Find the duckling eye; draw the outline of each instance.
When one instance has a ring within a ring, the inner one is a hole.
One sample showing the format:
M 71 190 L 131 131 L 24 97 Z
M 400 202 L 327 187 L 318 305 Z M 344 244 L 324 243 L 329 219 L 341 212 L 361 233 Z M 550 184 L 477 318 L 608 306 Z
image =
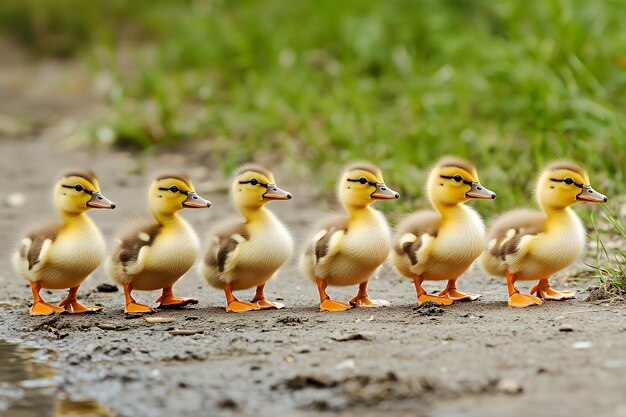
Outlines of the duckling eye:
M 368 182 L 366 178 L 364 177 L 360 177 L 362 178 L 359 178 L 358 182 L 361 184 L 366 184 Z
M 175 193 L 179 192 L 179 188 L 177 186 L 173 186 L 169 188 L 169 191 L 173 193 Z
M 567 185 L 572 185 L 574 182 L 572 178 L 566 178 L 564 181 L 564 183 L 569 184 Z
M 73 187 L 77 192 L 82 192 L 84 189 L 82 185 L 78 184 Z
M 258 185 L 259 183 L 259 182 L 256 178 L 252 178 L 250 181 L 250 184 L 254 186 Z
M 453 181 L 460 182 L 464 179 L 459 175 L 456 175 L 452 178 L 455 180 Z

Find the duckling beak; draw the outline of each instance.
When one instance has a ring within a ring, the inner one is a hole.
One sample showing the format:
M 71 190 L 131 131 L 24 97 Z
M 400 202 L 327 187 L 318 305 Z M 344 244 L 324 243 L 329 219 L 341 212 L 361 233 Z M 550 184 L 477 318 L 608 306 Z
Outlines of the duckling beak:
M 211 202 L 201 197 L 195 192 L 189 191 L 187 194 L 187 199 L 182 203 L 183 207 L 188 208 L 207 208 L 211 207 Z
M 471 188 L 466 194 L 467 198 L 488 199 L 496 199 L 496 194 L 492 191 L 484 187 L 478 182 L 471 182 Z
M 263 199 L 276 200 L 287 200 L 293 198 L 292 194 L 286 191 L 281 189 L 274 184 L 267 184 L 267 191 L 263 195 Z
M 597 202 L 607 202 L 608 198 L 604 195 L 598 192 L 591 187 L 591 185 L 583 185 L 582 191 L 576 197 L 578 201 Z
M 88 207 L 100 209 L 114 209 L 117 205 L 105 197 L 99 192 L 91 192 L 91 198 L 86 204 Z
M 383 183 L 376 183 L 376 190 L 371 194 L 371 198 L 376 200 L 383 199 L 399 199 L 400 195 L 399 193 L 393 190 L 388 187 Z

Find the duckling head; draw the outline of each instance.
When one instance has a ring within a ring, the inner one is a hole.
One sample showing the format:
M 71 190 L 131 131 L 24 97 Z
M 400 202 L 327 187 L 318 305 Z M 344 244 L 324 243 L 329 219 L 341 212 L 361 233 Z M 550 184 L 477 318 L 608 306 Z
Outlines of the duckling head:
M 211 203 L 197 194 L 191 181 L 186 174 L 168 174 L 160 176 L 154 180 L 149 189 L 149 202 L 150 210 L 156 219 L 171 217 L 179 211 L 185 208 L 207 208 L 211 206 Z
M 476 168 L 470 163 L 461 159 L 448 157 L 441 160 L 434 166 L 430 173 L 427 187 L 427 193 L 432 203 L 435 207 L 456 205 L 464 202 L 470 199 L 496 199 L 496 193 L 484 187 L 480 184 Z
M 55 205 L 61 214 L 70 215 L 78 215 L 93 208 L 102 209 L 114 209 L 116 205 L 101 194 L 99 183 L 95 174 L 91 171 L 87 170 L 85 171 L 74 171 L 66 173 L 56 184 L 54 193 Z
M 391 189 L 385 184 L 382 173 L 378 167 L 368 163 L 357 163 L 347 167 L 342 176 L 339 183 L 339 198 L 342 203 L 347 209 L 356 208 L 363 208 L 378 200 L 397 199 L 400 197 L 399 193 Z
M 273 200 L 288 200 L 293 198 L 292 194 L 276 186 L 276 182 L 272 173 L 268 170 L 262 167 L 251 164 L 246 164 L 237 170 L 234 176 L 232 187 L 232 193 L 235 205 L 240 211 L 252 211 L 261 207 Z
M 562 210 L 580 201 L 589 202 L 607 202 L 608 198 L 604 195 L 594 190 L 591 185 L 587 172 L 581 166 L 568 162 L 556 162 L 547 166 L 542 173 L 539 179 L 536 192 L 538 202 L 542 208 L 550 210 Z

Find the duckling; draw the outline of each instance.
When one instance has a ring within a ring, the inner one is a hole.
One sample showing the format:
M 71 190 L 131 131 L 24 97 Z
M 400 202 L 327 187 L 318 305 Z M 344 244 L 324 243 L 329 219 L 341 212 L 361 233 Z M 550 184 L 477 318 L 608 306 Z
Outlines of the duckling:
M 107 271 L 114 281 L 123 286 L 125 297 L 125 313 L 148 313 L 156 311 L 147 305 L 137 303 L 131 294 L 133 290 L 150 291 L 162 288 L 162 295 L 157 301 L 161 307 L 180 307 L 199 302 L 193 298 L 178 297 L 173 294 L 173 284 L 192 267 L 196 259 L 200 246 L 198 238 L 191 226 L 177 214 L 184 208 L 209 208 L 211 203 L 197 194 L 189 177 L 184 174 L 171 174 L 157 177 L 150 186 L 148 195 L 150 211 L 155 221 L 134 229 L 120 240 L 119 246 L 107 262 Z
M 581 166 L 568 162 L 556 162 L 547 166 L 541 174 L 536 189 L 536 195 L 541 211 L 518 209 L 505 214 L 495 220 L 487 235 L 487 248 L 479 259 L 482 268 L 489 274 L 506 277 L 509 296 L 508 303 L 509 307 L 525 307 L 537 304 L 542 304 L 542 300 L 559 300 L 575 298 L 575 291 L 557 291 L 551 288 L 549 281 L 551 275 L 575 262 L 581 255 L 585 244 L 586 236 L 582 221 L 569 207 L 578 202 L 607 202 L 607 197 L 592 188 L 587 172 Z M 520 294 L 515 287 L 515 282 L 520 280 L 525 281 L 538 279 L 539 283 L 531 289 L 531 294 Z
M 268 301 L 265 297 L 264 290 L 266 284 L 276 271 L 289 257 L 293 248 L 292 239 L 287 229 L 265 205 L 274 200 L 292 200 L 292 194 L 277 187 L 274 175 L 268 170 L 256 165 L 248 164 L 243 166 L 235 173 L 231 191 L 235 206 L 245 220 L 237 219 L 225 222 L 213 230 L 211 241 L 200 269 L 208 284 L 224 291 L 227 303 L 226 312 L 242 312 L 263 309 L 283 309 L 284 304 Z M 256 293 L 250 303 L 239 301 L 233 294 L 234 290 L 250 289 L 256 286 Z
M 92 171 L 75 171 L 64 174 L 54 187 L 54 204 L 62 220 L 61 223 L 52 223 L 33 230 L 22 241 L 13 258 L 15 271 L 29 281 L 33 296 L 33 304 L 29 311 L 30 316 L 49 315 L 62 312 L 77 313 L 99 311 L 103 307 L 82 305 L 77 300 L 77 293 L 81 284 L 100 264 L 106 256 L 105 241 L 99 229 L 85 213 L 91 209 L 114 209 L 116 205 L 101 194 L 98 179 Z M 50 289 L 69 289 L 69 294 L 58 306 L 44 301 L 40 295 L 41 288 Z
M 481 297 L 476 294 L 463 293 L 457 290 L 456 284 L 458 279 L 472 264 L 484 249 L 485 235 L 485 228 L 479 213 L 463 203 L 471 199 L 495 199 L 497 195 L 480 184 L 476 168 L 469 162 L 456 158 L 444 158 L 438 162 L 430 172 L 426 192 L 435 211 L 419 211 L 409 216 L 398 225 L 393 241 L 394 249 L 391 254 L 391 261 L 396 270 L 406 277 L 413 279 L 419 303 L 429 301 L 448 306 L 454 301 L 470 301 Z M 447 286 L 438 296 L 430 295 L 423 289 L 422 284 L 426 280 L 448 280 Z
M 400 198 L 400 194 L 386 186 L 380 169 L 368 163 L 358 163 L 348 167 L 342 175 L 338 185 L 339 199 L 347 214 L 332 215 L 321 222 L 313 239 L 300 258 L 300 268 L 307 277 L 316 283 L 320 299 L 320 311 L 341 311 L 356 307 L 379 307 L 388 306 L 389 302 L 385 300 L 371 300 L 367 293 L 368 280 L 387 258 L 390 246 L 390 229 L 383 214 L 369 207 L 376 200 L 396 199 Z M 326 291 L 327 285 L 336 286 L 359 285 L 358 294 L 347 304 L 331 300 Z

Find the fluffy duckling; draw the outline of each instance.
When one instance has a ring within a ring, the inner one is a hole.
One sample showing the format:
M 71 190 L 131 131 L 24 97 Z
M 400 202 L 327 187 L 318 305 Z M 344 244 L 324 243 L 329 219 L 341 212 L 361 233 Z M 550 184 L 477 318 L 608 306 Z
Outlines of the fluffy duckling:
M 194 190 L 194 186 L 188 176 L 183 174 L 160 176 L 151 184 L 148 195 L 150 212 L 156 222 L 136 228 L 121 239 L 119 246 L 107 262 L 107 271 L 114 281 L 123 286 L 125 297 L 125 313 L 147 313 L 156 311 L 150 307 L 136 302 L 131 295 L 132 290 L 148 291 L 162 289 L 162 296 L 157 300 L 161 307 L 177 307 L 198 303 L 196 299 L 173 296 L 173 287 L 174 283 L 194 265 L 199 249 L 199 241 L 196 234 L 190 225 L 178 215 L 179 211 L 186 208 L 209 208 L 211 203 L 198 195 Z
M 101 307 L 81 305 L 76 298 L 80 284 L 100 265 L 106 255 L 105 242 L 99 229 L 85 213 L 92 208 L 103 209 L 113 209 L 116 205 L 101 194 L 98 180 L 92 171 L 77 171 L 66 173 L 54 187 L 54 203 L 63 222 L 52 223 L 32 231 L 23 240 L 13 258 L 15 271 L 29 281 L 33 296 L 33 304 L 28 313 L 33 316 L 65 312 L 78 313 L 98 311 Z M 69 295 L 57 306 L 43 301 L 39 293 L 41 289 L 69 289 Z
M 300 267 L 303 273 L 317 284 L 320 300 L 320 311 L 342 311 L 353 307 L 380 307 L 389 305 L 389 301 L 368 299 L 367 290 L 368 281 L 372 275 L 388 257 L 390 245 L 390 231 L 386 220 L 382 214 L 369 206 L 374 202 L 383 199 L 396 199 L 400 197 L 398 193 L 386 186 L 381 172 L 378 167 L 365 163 L 360 163 L 348 167 L 342 175 L 338 185 L 339 199 L 348 215 L 333 215 L 322 221 L 311 243 L 300 258 Z M 359 285 L 358 294 L 347 304 L 331 300 L 326 292 L 327 285 L 338 286 Z
M 479 181 L 476 168 L 468 162 L 457 158 L 445 158 L 437 163 L 431 171 L 427 186 L 427 194 L 435 211 L 419 211 L 409 216 L 398 225 L 393 241 L 394 250 L 391 255 L 391 261 L 396 270 L 406 277 L 413 279 L 419 303 L 427 301 L 448 305 L 454 301 L 478 299 L 479 295 L 463 293 L 457 290 L 456 281 L 471 265 L 484 249 L 485 229 L 482 219 L 476 211 L 462 203 L 472 199 L 496 199 L 496 194 L 482 186 Z M 422 284 L 426 280 L 448 280 L 447 286 L 438 296 L 430 295 L 423 289 Z
M 249 164 L 243 166 L 235 173 L 231 191 L 234 204 L 245 220 L 237 219 L 225 222 L 212 231 L 212 238 L 203 262 L 200 266 L 201 273 L 210 285 L 224 291 L 227 303 L 226 312 L 242 312 L 263 309 L 283 309 L 283 304 L 266 300 L 264 290 L 266 283 L 289 257 L 293 247 L 292 239 L 287 229 L 265 205 L 274 200 L 288 200 L 292 198 L 291 194 L 277 187 L 272 172 L 259 166 Z M 248 289 L 256 286 L 256 294 L 250 303 L 239 301 L 233 294 L 234 290 Z
M 578 165 L 566 162 L 557 162 L 550 165 L 542 172 L 536 188 L 536 196 L 542 211 L 534 211 L 522 209 L 512 211 L 495 220 L 488 233 L 487 240 L 487 248 L 479 260 L 483 269 L 493 275 L 506 277 L 509 295 L 508 306 L 513 307 L 525 307 L 536 304 L 542 304 L 542 300 L 558 300 L 574 298 L 575 292 L 553 290 L 550 286 L 549 277 L 574 262 L 581 256 L 586 240 L 585 230 L 579 217 L 571 210 L 570 206 L 580 201 L 593 202 L 607 202 L 607 197 L 592 189 L 587 172 Z M 539 283 L 532 288 L 531 292 L 538 295 L 520 294 L 514 285 L 517 280 L 525 281 L 538 279 Z

